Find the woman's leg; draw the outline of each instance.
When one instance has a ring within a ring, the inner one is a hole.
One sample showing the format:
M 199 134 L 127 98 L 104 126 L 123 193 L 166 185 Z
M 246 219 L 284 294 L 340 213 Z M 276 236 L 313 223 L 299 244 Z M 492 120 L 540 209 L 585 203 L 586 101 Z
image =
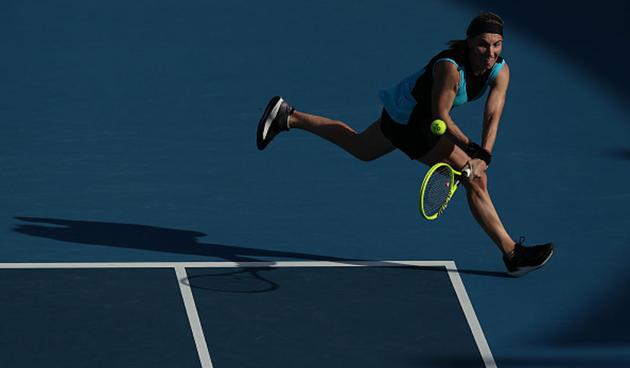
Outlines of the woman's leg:
M 393 151 L 395 148 L 391 142 L 384 136 L 380 128 L 380 119 L 372 124 L 362 133 L 358 133 L 349 126 L 343 122 L 311 114 L 301 112 L 296 110 L 289 117 L 289 127 L 301 129 L 311 132 L 339 146 L 357 158 L 363 161 L 371 161 Z
M 481 177 L 462 181 L 467 190 L 468 204 L 473 215 L 482 228 L 505 255 L 509 254 L 514 250 L 515 242 L 507 232 L 500 219 L 490 197 L 487 187 L 487 177 L 485 174 Z M 432 165 L 438 162 L 445 161 L 455 168 L 460 169 L 464 167 L 470 159 L 468 155 L 460 148 L 455 145 L 446 138 L 442 138 L 434 148 L 426 155 L 419 160 L 428 165 Z

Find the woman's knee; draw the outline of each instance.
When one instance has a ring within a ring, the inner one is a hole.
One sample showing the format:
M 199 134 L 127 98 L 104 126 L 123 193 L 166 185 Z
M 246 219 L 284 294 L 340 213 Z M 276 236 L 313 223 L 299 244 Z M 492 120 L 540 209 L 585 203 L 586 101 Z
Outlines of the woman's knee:
M 482 173 L 481 175 L 474 177 L 468 179 L 464 181 L 465 186 L 469 193 L 476 194 L 484 194 L 488 192 L 487 177 L 486 173 Z

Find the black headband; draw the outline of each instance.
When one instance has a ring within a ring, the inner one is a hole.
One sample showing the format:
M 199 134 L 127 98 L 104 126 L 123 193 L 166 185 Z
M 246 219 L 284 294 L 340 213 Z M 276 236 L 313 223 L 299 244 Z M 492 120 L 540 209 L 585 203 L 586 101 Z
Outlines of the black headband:
M 477 23 L 474 23 L 469 26 L 466 33 L 468 37 L 473 37 L 485 33 L 493 33 L 503 35 L 503 26 L 497 23 L 493 22 L 481 22 Z

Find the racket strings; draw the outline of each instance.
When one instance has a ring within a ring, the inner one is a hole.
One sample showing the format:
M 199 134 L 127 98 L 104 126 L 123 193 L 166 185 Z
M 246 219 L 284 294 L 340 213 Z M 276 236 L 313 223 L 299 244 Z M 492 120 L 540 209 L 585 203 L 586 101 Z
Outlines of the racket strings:
M 452 173 L 449 167 L 443 166 L 433 172 L 427 182 L 424 193 L 423 209 L 425 214 L 429 216 L 436 214 L 440 214 L 446 207 L 452 191 Z

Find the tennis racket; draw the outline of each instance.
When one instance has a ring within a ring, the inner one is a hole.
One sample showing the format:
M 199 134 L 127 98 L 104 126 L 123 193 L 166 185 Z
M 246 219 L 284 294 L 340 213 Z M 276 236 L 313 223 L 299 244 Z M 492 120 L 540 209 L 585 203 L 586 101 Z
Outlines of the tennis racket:
M 450 200 L 456 191 L 462 177 L 468 178 L 471 172 L 470 168 L 466 168 L 460 172 L 453 169 L 449 164 L 443 163 L 439 163 L 432 166 L 424 177 L 419 194 L 419 211 L 426 220 L 435 220 L 441 215 L 446 208 Z

